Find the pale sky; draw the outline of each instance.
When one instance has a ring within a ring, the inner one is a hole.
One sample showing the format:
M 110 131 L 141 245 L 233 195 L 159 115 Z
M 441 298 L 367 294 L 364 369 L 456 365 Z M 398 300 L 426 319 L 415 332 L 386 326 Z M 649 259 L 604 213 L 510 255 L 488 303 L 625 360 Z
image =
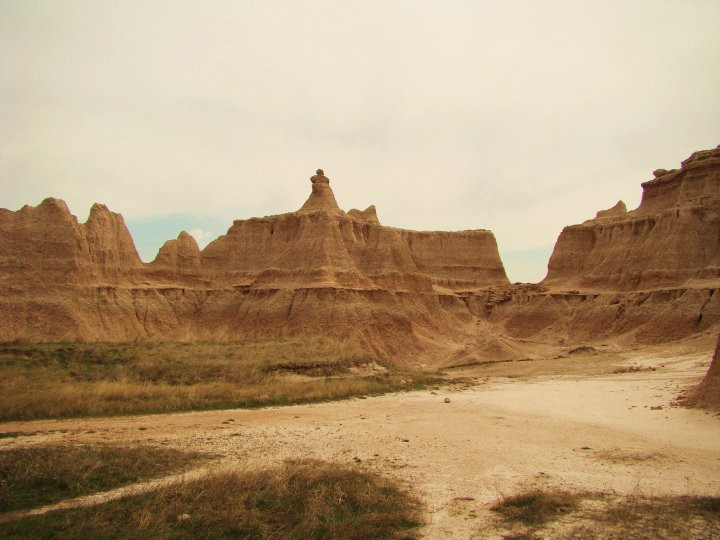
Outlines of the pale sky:
M 693 151 L 720 145 L 720 3 L 716 1 L 534 1 L 202 1 L 0 0 L 0 206 L 14 210 L 52 196 L 64 199 L 82 222 L 94 201 L 124 215 L 143 260 L 151 260 L 162 242 L 187 229 L 204 244 L 226 231 L 233 220 L 299 209 L 310 192 L 309 178 L 319 166 L 325 170 L 340 206 L 346 210 L 375 204 L 382 224 L 420 230 L 490 229 L 494 232 L 511 281 L 538 281 L 545 275 L 548 256 L 563 226 L 583 221 L 622 198 L 631 210 L 639 204 L 642 183 L 657 168 L 674 168 Z

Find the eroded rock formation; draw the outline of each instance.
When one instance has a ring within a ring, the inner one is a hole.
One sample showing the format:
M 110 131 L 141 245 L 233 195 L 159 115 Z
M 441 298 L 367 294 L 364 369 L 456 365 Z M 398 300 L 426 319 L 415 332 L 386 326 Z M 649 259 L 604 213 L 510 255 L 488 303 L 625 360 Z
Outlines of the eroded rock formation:
M 545 285 L 600 290 L 636 290 L 688 286 L 702 282 L 715 283 L 720 277 L 720 153 L 720 148 L 693 153 L 676 171 L 656 170 L 654 179 L 642 184 L 643 191 L 642 202 L 636 210 L 627 213 L 622 202 L 609 210 L 599 212 L 595 219 L 567 227 L 560 234 L 549 263 Z
M 27 206 L 17 212 L 0 211 L 0 290 L 0 339 L 78 339 L 95 340 L 262 337 L 284 335 L 330 335 L 358 343 L 382 357 L 396 356 L 410 358 L 441 347 L 442 337 L 464 332 L 472 322 L 468 313 L 454 314 L 447 310 L 448 303 L 463 304 L 451 291 L 508 284 L 493 234 L 485 229 L 452 233 L 410 231 L 381 226 L 374 208 L 344 213 L 338 206 L 327 179 L 320 170 L 312 179 L 312 193 L 300 210 L 286 214 L 235 221 L 226 234 L 199 251 L 196 241 L 184 231 L 163 245 L 153 263 L 142 264 L 121 216 L 95 204 L 86 223 L 80 224 L 61 200 L 47 199 L 35 208 Z
M 718 336 L 717 346 L 707 374 L 699 385 L 691 391 L 688 397 L 684 400 L 684 404 L 691 406 L 720 410 L 720 336 Z
M 79 223 L 63 202 L 52 198 L 15 212 L 0 210 L 0 341 L 21 338 L 48 340 L 223 339 L 317 335 L 329 335 L 361 346 L 381 359 L 432 366 L 539 356 L 590 343 L 601 346 L 610 338 L 632 343 L 657 343 L 717 329 L 720 316 L 720 149 L 695 153 L 676 171 L 655 171 L 655 179 L 643 184 L 643 201 L 638 209 L 628 212 L 622 202 L 582 224 L 564 228 L 551 259 L 547 278 L 540 284 L 509 284 L 491 231 L 423 232 L 381 226 L 375 209 L 342 211 L 322 170 L 311 178 L 312 193 L 297 212 L 235 221 L 226 233 L 201 250 L 187 232 L 165 243 L 152 263 L 142 264 L 121 216 L 95 204 L 86 223 Z

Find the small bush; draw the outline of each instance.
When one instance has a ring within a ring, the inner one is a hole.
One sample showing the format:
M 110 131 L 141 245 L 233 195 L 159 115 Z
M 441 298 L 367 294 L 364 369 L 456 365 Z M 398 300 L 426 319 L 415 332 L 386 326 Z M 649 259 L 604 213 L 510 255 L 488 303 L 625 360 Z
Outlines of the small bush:
M 541 524 L 554 519 L 559 515 L 567 513 L 577 508 L 580 496 L 569 492 L 554 490 L 533 489 L 515 495 L 504 497 L 495 504 L 491 509 L 503 515 L 507 521 L 520 522 L 531 525 Z

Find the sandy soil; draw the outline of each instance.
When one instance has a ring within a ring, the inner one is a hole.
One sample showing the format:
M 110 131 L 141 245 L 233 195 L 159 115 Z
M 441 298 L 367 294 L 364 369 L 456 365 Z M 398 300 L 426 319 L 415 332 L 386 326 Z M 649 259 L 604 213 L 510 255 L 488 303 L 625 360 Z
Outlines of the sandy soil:
M 530 485 L 560 486 L 623 494 L 639 491 L 647 495 L 681 494 L 720 495 L 720 417 L 710 413 L 670 406 L 679 392 L 698 382 L 710 363 L 710 354 L 677 349 L 651 349 L 626 353 L 600 352 L 552 361 L 518 362 L 469 367 L 448 374 L 464 376 L 463 382 L 437 389 L 340 402 L 258 410 L 235 410 L 93 419 L 2 423 L 0 432 L 21 432 L 26 436 L 0 439 L 0 449 L 56 441 L 146 442 L 211 451 L 221 455 L 220 463 L 263 464 L 290 458 L 316 458 L 367 467 L 401 480 L 423 498 L 428 508 L 428 523 L 422 532 L 428 538 L 497 538 L 497 519 L 488 508 L 500 496 Z M 611 373 L 626 365 L 634 365 L 643 371 Z M 576 368 L 568 376 L 568 362 Z

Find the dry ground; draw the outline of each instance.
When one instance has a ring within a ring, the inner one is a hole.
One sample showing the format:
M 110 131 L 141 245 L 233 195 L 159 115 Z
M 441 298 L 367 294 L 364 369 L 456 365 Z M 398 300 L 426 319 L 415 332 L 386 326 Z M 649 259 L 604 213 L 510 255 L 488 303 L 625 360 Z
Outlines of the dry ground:
M 55 442 L 144 442 L 222 455 L 221 463 L 274 464 L 286 459 L 313 458 L 367 468 L 398 479 L 423 498 L 428 516 L 422 535 L 429 538 L 500 538 L 509 531 L 490 507 L 503 495 L 538 486 L 609 494 L 678 495 L 720 495 L 720 418 L 712 413 L 671 406 L 678 393 L 698 382 L 710 363 L 710 336 L 669 348 L 660 347 L 621 352 L 616 349 L 585 351 L 550 360 L 471 366 L 448 371 L 448 376 L 463 378 L 436 389 L 336 402 L 252 410 L 226 410 L 109 418 L 9 422 L 0 424 L 0 432 L 15 436 L 0 438 L 0 449 Z

